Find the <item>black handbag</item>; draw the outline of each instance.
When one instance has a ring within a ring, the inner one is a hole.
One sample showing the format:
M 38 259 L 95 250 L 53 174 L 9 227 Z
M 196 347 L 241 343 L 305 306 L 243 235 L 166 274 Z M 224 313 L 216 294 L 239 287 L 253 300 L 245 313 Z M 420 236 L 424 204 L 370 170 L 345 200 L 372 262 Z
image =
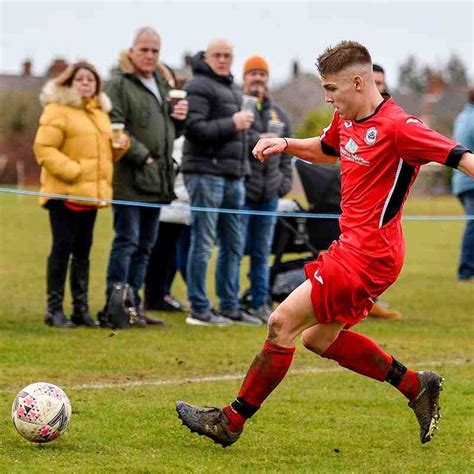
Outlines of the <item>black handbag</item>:
M 138 314 L 135 305 L 135 299 L 130 285 L 126 283 L 113 283 L 112 291 L 108 300 L 104 318 L 105 325 L 114 329 L 127 329 L 136 324 Z

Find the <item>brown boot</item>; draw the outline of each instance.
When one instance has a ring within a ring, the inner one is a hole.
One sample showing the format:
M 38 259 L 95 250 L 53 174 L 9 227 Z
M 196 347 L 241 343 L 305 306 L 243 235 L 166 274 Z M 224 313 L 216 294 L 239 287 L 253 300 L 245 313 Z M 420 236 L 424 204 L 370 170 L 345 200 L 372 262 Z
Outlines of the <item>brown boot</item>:
M 368 317 L 376 319 L 380 319 L 399 320 L 403 319 L 402 314 L 398 311 L 391 309 L 383 308 L 379 303 L 375 303 L 369 313 Z

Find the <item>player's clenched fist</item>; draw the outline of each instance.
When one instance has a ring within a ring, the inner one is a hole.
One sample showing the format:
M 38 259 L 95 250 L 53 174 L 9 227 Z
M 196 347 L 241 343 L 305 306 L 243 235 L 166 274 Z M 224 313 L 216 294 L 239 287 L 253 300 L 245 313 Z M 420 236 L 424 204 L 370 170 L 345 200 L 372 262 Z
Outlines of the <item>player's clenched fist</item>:
M 283 153 L 288 145 L 287 141 L 283 138 L 277 138 L 268 138 L 260 139 L 257 143 L 252 152 L 254 157 L 262 162 L 270 156 L 274 154 Z

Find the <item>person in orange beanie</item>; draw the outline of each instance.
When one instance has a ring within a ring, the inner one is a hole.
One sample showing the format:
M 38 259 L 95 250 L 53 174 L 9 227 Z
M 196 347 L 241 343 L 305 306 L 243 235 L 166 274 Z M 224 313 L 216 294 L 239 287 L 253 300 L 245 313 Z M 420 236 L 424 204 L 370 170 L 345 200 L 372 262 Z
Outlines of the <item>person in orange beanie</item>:
M 290 124 L 285 112 L 281 106 L 271 98 L 268 92 L 269 67 L 267 62 L 262 56 L 254 55 L 245 60 L 243 71 L 243 90 L 244 96 L 254 96 L 257 100 L 255 111 L 255 120 L 247 133 L 248 137 L 248 143 L 247 154 L 251 170 L 250 175 L 245 183 L 246 190 L 245 209 L 253 211 L 266 211 L 273 212 L 277 210 L 278 200 L 290 191 L 292 184 L 292 157 L 286 153 L 276 154 L 269 159 L 262 163 L 254 159 L 251 151 L 260 138 L 266 138 L 291 135 Z M 276 220 L 275 216 L 247 215 L 242 218 L 244 241 L 243 254 L 246 249 L 250 257 L 250 291 L 248 313 L 266 323 L 272 311 L 269 302 L 269 291 L 270 273 L 268 261 L 271 251 Z

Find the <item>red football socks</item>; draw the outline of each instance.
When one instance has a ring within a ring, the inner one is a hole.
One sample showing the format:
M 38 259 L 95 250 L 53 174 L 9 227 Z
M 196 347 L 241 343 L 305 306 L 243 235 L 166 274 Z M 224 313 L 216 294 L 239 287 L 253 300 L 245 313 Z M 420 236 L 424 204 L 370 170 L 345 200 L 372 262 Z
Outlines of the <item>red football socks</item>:
M 235 410 L 231 405 L 224 406 L 223 411 L 229 421 L 227 427 L 231 432 L 236 433 L 242 430 L 247 418 L 242 415 Z
M 419 388 L 417 372 L 408 370 L 390 355 L 384 351 L 371 339 L 361 334 L 352 331 L 342 330 L 337 338 L 333 343 L 322 355 L 322 357 L 334 360 L 340 365 L 357 373 L 382 382 L 387 381 L 396 387 L 403 394 L 409 399 L 415 398 Z
M 395 385 L 398 390 L 406 397 L 411 400 L 417 396 L 419 389 L 419 382 L 417 372 L 411 370 L 407 370 L 403 377 L 398 385 Z
M 394 386 L 409 399 L 413 399 L 417 395 L 419 388 L 417 372 L 409 370 L 384 351 L 371 339 L 361 334 L 352 331 L 342 330 L 338 337 L 328 349 L 323 353 L 322 357 L 334 360 L 340 365 L 357 373 L 382 382 L 387 381 Z M 261 352 L 257 355 L 248 371 L 236 400 L 223 408 L 224 413 L 229 420 L 228 427 L 230 431 L 235 432 L 241 431 L 247 419 L 251 417 L 260 407 L 265 400 L 284 378 L 293 360 L 295 348 L 285 348 L 266 341 Z
M 340 365 L 360 374 L 383 382 L 392 362 L 392 357 L 386 353 L 373 341 L 369 338 L 361 334 L 352 331 L 342 330 L 337 338 L 333 343 L 322 355 L 322 357 L 334 360 Z
M 246 420 L 252 416 L 259 408 L 264 401 L 284 378 L 292 362 L 295 350 L 295 348 L 287 348 L 276 345 L 266 341 L 261 352 L 255 358 L 246 375 L 236 400 L 230 405 L 224 406 L 224 412 L 229 420 L 228 428 L 233 432 L 237 432 L 241 430 Z

